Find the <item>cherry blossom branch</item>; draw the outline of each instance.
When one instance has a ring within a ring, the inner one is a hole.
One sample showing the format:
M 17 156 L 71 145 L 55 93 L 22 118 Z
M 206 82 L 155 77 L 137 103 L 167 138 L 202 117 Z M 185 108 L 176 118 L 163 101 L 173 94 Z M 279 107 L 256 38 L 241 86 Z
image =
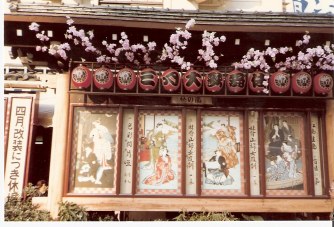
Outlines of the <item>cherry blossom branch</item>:
M 204 31 L 202 35 L 202 46 L 203 48 L 198 50 L 199 55 L 197 58 L 198 60 L 203 61 L 205 62 L 206 66 L 208 66 L 211 68 L 217 68 L 217 63 L 216 63 L 219 59 L 220 57 L 214 53 L 214 46 L 217 47 L 221 43 L 226 41 L 226 37 L 224 36 L 219 37 L 215 37 L 216 32 L 211 32 Z M 220 54 L 221 57 L 224 54 Z

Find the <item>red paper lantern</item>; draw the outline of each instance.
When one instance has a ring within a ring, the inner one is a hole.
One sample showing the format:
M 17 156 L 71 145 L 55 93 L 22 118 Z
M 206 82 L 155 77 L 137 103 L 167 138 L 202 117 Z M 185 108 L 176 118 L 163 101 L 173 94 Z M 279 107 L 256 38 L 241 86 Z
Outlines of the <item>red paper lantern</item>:
M 203 81 L 202 78 L 201 74 L 196 70 L 190 69 L 192 70 L 188 70 L 183 76 L 183 84 L 185 89 L 190 92 L 197 92 L 202 86 Z
M 311 89 L 312 83 L 312 79 L 311 75 L 303 71 L 300 71 L 292 76 L 292 88 L 295 93 L 302 94 L 306 93 Z
M 290 84 L 290 78 L 289 74 L 286 73 L 281 71 L 276 71 L 278 72 L 273 73 L 270 78 L 269 81 L 270 86 L 273 92 L 274 91 L 276 93 L 280 93 L 278 94 L 284 93 L 289 90 Z
M 161 77 L 162 81 L 162 86 L 164 90 L 171 92 L 176 91 L 180 86 L 181 81 L 180 77 L 179 72 L 173 69 L 169 69 L 165 71 L 164 72 Z
M 224 77 L 222 73 L 220 71 L 216 70 L 213 70 L 209 72 L 205 77 L 204 83 L 207 90 L 212 93 L 221 91 L 224 85 Z
M 232 93 L 238 93 L 244 90 L 245 89 L 246 81 L 245 74 L 240 71 L 236 70 L 234 70 L 228 74 L 226 79 L 226 83 L 228 90 Z
M 317 94 L 323 95 L 327 95 L 333 88 L 333 77 L 330 75 L 326 73 L 318 73 L 313 79 L 314 88 L 314 92 Z
M 102 90 L 104 89 L 108 89 L 112 86 L 113 82 L 113 74 L 111 70 L 110 69 L 103 66 L 100 68 L 99 68 L 94 72 L 93 77 L 94 85 L 98 88 Z
M 89 87 L 91 83 L 91 79 L 92 75 L 90 70 L 86 67 L 82 65 L 80 65 L 78 66 L 72 70 L 71 76 L 72 82 L 75 87 L 80 88 L 80 89 Z
M 265 73 L 260 71 L 256 71 L 252 73 L 249 73 L 248 76 L 248 84 L 249 88 L 252 92 L 259 93 L 264 92 L 262 91 L 266 88 L 263 84 L 263 83 L 265 80 Z
M 134 71 L 132 69 L 128 68 L 123 68 L 125 69 L 122 69 L 118 72 L 116 77 L 117 79 L 117 83 L 118 87 L 122 90 L 129 90 L 133 89 L 136 84 L 136 75 Z
M 142 89 L 146 91 L 150 91 L 155 89 L 158 83 L 158 77 L 157 72 L 150 68 L 145 68 L 147 69 L 144 69 L 140 72 L 138 80 L 139 80 L 139 85 Z

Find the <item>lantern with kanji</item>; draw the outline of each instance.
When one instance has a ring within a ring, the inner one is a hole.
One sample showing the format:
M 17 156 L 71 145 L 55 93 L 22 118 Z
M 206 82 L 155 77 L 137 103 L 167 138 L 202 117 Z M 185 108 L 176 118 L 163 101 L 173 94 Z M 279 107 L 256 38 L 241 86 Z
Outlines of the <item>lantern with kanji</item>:
M 89 87 L 91 83 L 91 79 L 92 75 L 90 70 L 85 66 L 81 65 L 79 65 L 72 70 L 71 76 L 72 82 L 74 86 L 81 89 L 83 88 L 87 88 Z
M 190 69 L 184 74 L 182 80 L 183 78 L 183 84 L 185 89 L 190 92 L 197 92 L 202 86 L 202 77 L 200 73 L 196 70 Z
M 96 69 L 93 75 L 93 80 L 94 84 L 97 88 L 101 90 L 108 89 L 112 86 L 113 82 L 113 74 L 111 70 L 108 68 L 103 66 L 100 68 Z
M 266 74 L 264 72 L 258 71 L 254 71 L 256 72 L 249 73 L 248 76 L 248 86 L 251 91 L 255 93 L 259 93 L 263 92 L 263 91 L 266 87 L 265 88 L 264 82 L 268 82 L 265 79 Z
M 138 79 L 139 85 L 142 89 L 146 91 L 150 91 L 154 90 L 157 86 L 158 82 L 158 76 L 155 70 L 154 70 L 150 68 L 145 68 L 147 69 L 143 69 L 139 74 L 139 78 Z
M 319 95 L 327 95 L 333 88 L 333 78 L 330 74 L 324 73 L 319 73 L 313 78 L 314 92 Z
M 272 91 L 276 93 L 280 94 L 284 93 L 288 91 L 290 87 L 290 75 L 282 71 L 277 71 L 270 76 L 269 81 L 270 86 Z
M 174 69 L 167 69 L 169 70 L 164 71 L 161 77 L 162 85 L 163 89 L 166 91 L 172 92 L 177 90 L 178 89 L 179 89 L 181 81 L 179 72 Z
M 212 93 L 221 91 L 224 85 L 224 77 L 222 73 L 220 71 L 216 70 L 211 70 L 213 71 L 208 72 L 206 76 L 205 77 L 204 81 L 205 87 L 209 92 L 213 92 Z
M 236 70 L 234 70 L 228 74 L 226 80 L 226 85 L 228 89 L 231 93 L 238 93 L 244 90 L 245 88 L 246 82 L 246 78 L 245 74 L 240 71 Z
M 136 75 L 134 71 L 132 69 L 128 68 L 123 68 L 118 72 L 116 77 L 117 85 L 121 90 L 129 90 L 133 89 L 136 84 Z
M 291 82 L 293 91 L 298 94 L 304 94 L 308 92 L 311 88 L 312 84 L 312 78 L 310 74 L 306 72 L 302 71 L 300 71 L 292 76 L 292 80 Z

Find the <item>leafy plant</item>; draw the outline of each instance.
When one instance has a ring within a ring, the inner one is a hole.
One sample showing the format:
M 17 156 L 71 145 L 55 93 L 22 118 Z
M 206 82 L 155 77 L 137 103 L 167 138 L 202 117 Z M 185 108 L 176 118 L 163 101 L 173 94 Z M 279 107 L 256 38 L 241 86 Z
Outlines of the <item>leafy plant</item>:
M 184 211 L 172 220 L 179 221 L 236 221 L 240 219 L 233 217 L 235 216 L 228 212 L 208 212 L 202 211 L 204 212 L 200 213 L 195 212 L 191 213 Z
M 258 215 L 249 215 L 241 214 L 241 216 L 245 219 L 243 220 L 250 221 L 264 221 L 263 217 Z
M 52 221 L 52 219 L 49 211 L 43 210 L 39 210 L 39 205 L 36 205 L 32 204 L 32 198 L 33 196 L 36 192 L 36 188 L 32 186 L 33 185 L 29 183 L 29 184 L 24 190 L 26 196 L 27 197 L 23 198 L 19 196 L 8 196 L 6 201 L 5 204 L 5 211 L 4 209 L 5 217 L 5 221 Z
M 91 221 L 118 221 L 117 215 L 116 215 L 112 212 L 105 212 L 101 211 L 99 212 L 88 212 L 88 220 Z
M 88 219 L 88 213 L 85 208 L 76 204 L 72 202 L 66 202 L 68 201 L 64 202 L 61 202 L 60 205 L 58 213 L 58 220 L 61 221 L 87 221 Z

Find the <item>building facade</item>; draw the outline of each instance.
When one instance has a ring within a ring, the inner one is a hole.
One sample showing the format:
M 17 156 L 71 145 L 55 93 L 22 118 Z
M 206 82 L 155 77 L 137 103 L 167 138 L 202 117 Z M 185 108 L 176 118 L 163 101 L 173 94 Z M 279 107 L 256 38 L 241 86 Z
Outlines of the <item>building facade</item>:
M 190 211 L 277 212 L 329 213 L 333 211 L 334 149 L 333 41 L 333 18 L 331 1 L 262 1 L 221 1 L 217 0 L 193 1 L 150 0 L 146 1 L 120 1 L 104 0 L 56 1 L 9 1 L 5 19 L 5 47 L 10 56 L 5 63 L 5 182 L 7 194 L 20 193 L 28 182 L 34 183 L 41 178 L 47 179 L 49 187 L 48 196 L 32 200 L 56 216 L 60 201 L 74 202 L 94 211 Z M 293 56 L 307 56 L 313 50 L 315 54 L 311 62 L 305 58 L 295 62 Z M 281 63 L 282 71 L 274 67 Z M 297 68 L 298 63 L 306 68 Z

